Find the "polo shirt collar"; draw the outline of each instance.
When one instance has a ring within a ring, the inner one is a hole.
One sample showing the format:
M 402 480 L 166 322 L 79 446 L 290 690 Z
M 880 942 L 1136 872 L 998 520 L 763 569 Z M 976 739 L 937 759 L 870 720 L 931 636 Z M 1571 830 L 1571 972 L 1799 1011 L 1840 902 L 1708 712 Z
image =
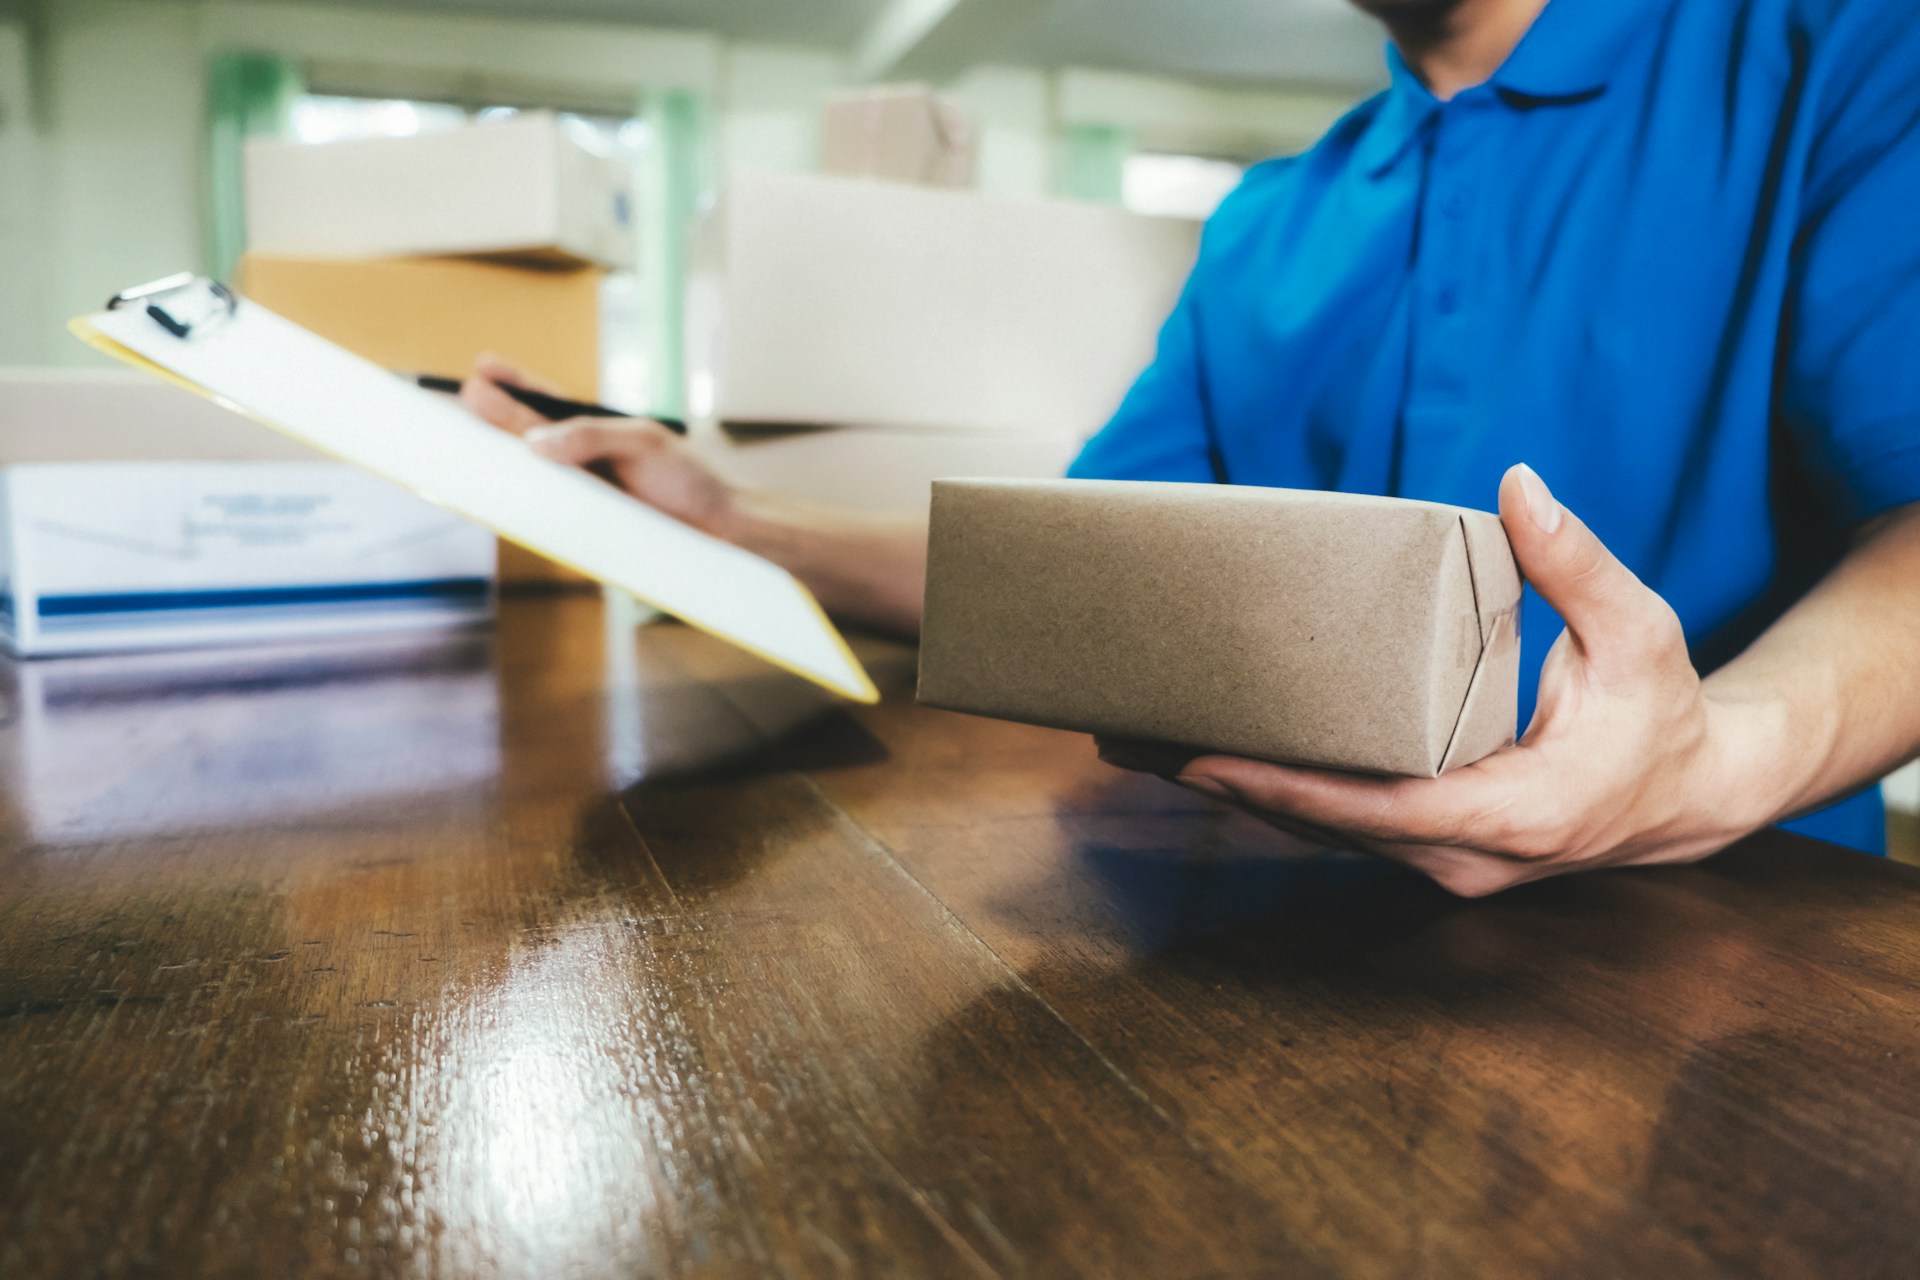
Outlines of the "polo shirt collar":
M 1646 35 L 1676 0 L 1552 0 L 1486 86 L 1466 91 L 1460 98 L 1491 94 L 1510 107 L 1521 109 L 1582 103 L 1601 96 L 1635 40 Z M 1357 145 L 1356 160 L 1364 172 L 1377 177 L 1398 162 L 1444 105 L 1426 88 L 1391 43 L 1385 52 L 1391 80 L 1373 119 Z
M 1675 0 L 1550 0 L 1527 34 L 1492 79 L 1492 86 L 1514 106 L 1549 105 L 1585 101 L 1603 93 L 1636 40 L 1649 35 Z
M 1355 160 L 1364 173 L 1377 177 L 1396 164 L 1438 112 L 1442 105 L 1410 69 L 1396 46 L 1389 43 L 1385 51 L 1390 77 L 1390 86 L 1381 96 L 1373 119 L 1356 144 Z

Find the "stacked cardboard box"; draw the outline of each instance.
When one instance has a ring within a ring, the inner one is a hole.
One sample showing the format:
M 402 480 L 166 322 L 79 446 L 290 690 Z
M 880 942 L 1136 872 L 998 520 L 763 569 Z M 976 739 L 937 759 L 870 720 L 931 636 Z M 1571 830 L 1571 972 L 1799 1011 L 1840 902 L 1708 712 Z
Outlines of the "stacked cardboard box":
M 852 177 L 868 177 L 946 188 L 972 188 L 976 182 L 978 130 L 972 118 L 955 100 L 921 85 L 891 85 L 845 91 L 829 97 L 823 117 L 821 167 L 824 173 Z
M 557 385 L 566 395 L 582 399 L 596 398 L 599 376 L 599 303 L 602 273 L 595 268 L 533 269 L 479 259 L 421 258 L 335 260 L 250 253 L 243 259 L 236 283 L 240 293 L 365 358 L 395 370 L 465 375 L 477 355 L 489 350 Z
M 1082 441 L 1105 422 L 1146 363 L 1197 252 L 1198 224 L 1064 200 L 1023 200 L 840 177 L 736 171 L 695 234 L 688 305 L 688 352 L 699 447 L 735 478 L 808 497 L 872 507 L 925 506 L 931 480 L 952 475 L 1057 476 Z M 801 435 L 769 434 L 770 426 L 824 428 Z
M 260 253 L 333 258 L 433 255 L 490 255 L 569 266 L 632 267 L 635 253 L 632 174 L 623 164 L 585 149 L 550 113 L 533 114 L 412 137 L 362 139 L 315 146 L 276 140 L 254 140 L 247 147 L 245 182 L 249 244 Z
M 250 247 L 235 284 L 243 295 L 369 360 L 397 370 L 461 376 L 483 352 L 495 352 L 578 399 L 599 398 L 601 285 L 606 271 L 634 264 L 631 171 L 578 145 L 555 118 L 539 113 L 445 133 L 308 146 L 271 140 L 248 145 L 246 182 Z M 507 584 L 585 583 L 586 579 L 510 545 L 502 545 L 500 572 Z
M 142 373 L 121 369 L 15 369 L 0 369 L 0 466 L 42 463 L 168 461 L 322 461 L 324 456 L 287 436 L 263 429 L 213 402 Z
M 329 461 L 292 439 L 266 431 L 208 400 L 139 373 L 13 370 L 0 373 L 0 646 L 28 656 L 218 645 L 286 638 L 406 631 L 473 624 L 489 618 L 496 547 L 491 534 L 346 464 Z
M 776 431 L 736 433 L 704 426 L 693 436 L 693 447 L 712 467 L 733 483 L 757 491 L 778 493 L 841 507 L 877 513 L 926 511 L 934 481 L 944 477 L 1044 478 L 1062 476 L 1083 442 L 1068 434 L 901 432 L 853 429 Z

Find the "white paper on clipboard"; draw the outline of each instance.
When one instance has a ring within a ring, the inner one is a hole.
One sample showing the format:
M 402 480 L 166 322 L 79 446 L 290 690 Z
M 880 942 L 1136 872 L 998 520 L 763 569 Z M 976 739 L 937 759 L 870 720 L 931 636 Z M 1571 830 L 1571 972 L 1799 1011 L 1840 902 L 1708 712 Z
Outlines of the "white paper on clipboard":
M 82 340 L 398 485 L 557 562 L 630 592 L 652 606 L 851 699 L 872 703 L 878 696 L 871 680 L 808 590 L 781 567 L 648 508 L 586 473 L 539 457 L 518 440 L 481 422 L 461 406 L 345 351 L 268 310 L 239 299 L 230 318 L 177 338 L 138 306 L 108 311 L 74 321 L 72 329 Z

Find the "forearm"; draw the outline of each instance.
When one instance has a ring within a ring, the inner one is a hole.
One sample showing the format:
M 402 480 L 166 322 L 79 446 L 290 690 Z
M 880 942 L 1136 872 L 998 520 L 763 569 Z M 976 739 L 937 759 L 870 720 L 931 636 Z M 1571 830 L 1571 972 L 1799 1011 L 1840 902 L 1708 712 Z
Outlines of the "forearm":
M 807 585 L 830 613 L 909 635 L 919 634 L 926 577 L 928 527 L 925 516 L 878 515 L 817 506 L 770 495 L 738 494 L 716 530 L 719 535 L 786 568 Z
M 1912 506 L 1886 516 L 1821 583 L 1736 660 L 1706 680 L 1704 690 L 1726 747 L 1722 776 L 1728 800 L 1754 828 L 1795 815 L 1871 783 L 1920 751 L 1920 506 Z

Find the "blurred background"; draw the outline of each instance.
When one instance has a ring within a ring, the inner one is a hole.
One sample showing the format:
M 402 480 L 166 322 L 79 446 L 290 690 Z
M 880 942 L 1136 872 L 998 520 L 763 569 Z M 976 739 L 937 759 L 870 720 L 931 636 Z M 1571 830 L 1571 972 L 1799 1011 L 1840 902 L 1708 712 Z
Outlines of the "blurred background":
M 692 418 L 694 442 L 737 481 L 870 508 L 911 507 L 937 474 L 1057 474 L 1136 374 L 1195 250 L 1199 224 L 1253 162 L 1300 151 L 1385 80 L 1380 31 L 1341 0 L 411 0 L 370 4 L 255 0 L 0 0 L 0 464 L 159 459 L 283 464 L 304 454 L 124 371 L 70 338 L 64 324 L 125 287 L 182 270 L 214 275 L 352 350 L 397 369 L 458 374 L 479 350 L 498 350 L 570 394 L 627 409 Z M 1897 848 L 1914 848 L 1920 773 L 1890 781 Z M 568 574 L 505 551 L 497 575 L 506 586 L 567 584 Z M 420 213 L 407 239 L 382 239 L 403 212 Z M 283 565 L 253 570 L 275 585 L 295 572 Z M 137 564 L 119 591 L 147 588 Z M 455 574 L 414 564 L 394 575 Z
M 383 4 L 235 3 L 228 0 L 5 0 L 0 5 L 0 173 L 0 363 L 37 365 L 87 362 L 60 326 L 126 284 L 189 267 L 227 274 L 247 241 L 240 149 L 248 136 L 312 142 L 419 134 L 537 107 L 557 111 L 586 142 L 633 158 L 644 204 L 661 212 L 709 193 L 730 166 L 811 172 L 820 164 L 822 102 L 835 88 L 905 80 L 944 87 L 978 124 L 978 189 L 1006 196 L 1064 195 L 1158 213 L 1204 216 L 1248 162 L 1301 148 L 1384 78 L 1378 33 L 1340 0 L 428 0 Z M 645 285 L 625 285 L 610 307 L 609 364 L 623 391 L 646 399 L 671 351 L 669 307 L 645 307 Z M 654 227 L 656 244 L 671 250 L 671 228 Z M 656 274 L 671 276 L 673 262 L 656 256 Z

